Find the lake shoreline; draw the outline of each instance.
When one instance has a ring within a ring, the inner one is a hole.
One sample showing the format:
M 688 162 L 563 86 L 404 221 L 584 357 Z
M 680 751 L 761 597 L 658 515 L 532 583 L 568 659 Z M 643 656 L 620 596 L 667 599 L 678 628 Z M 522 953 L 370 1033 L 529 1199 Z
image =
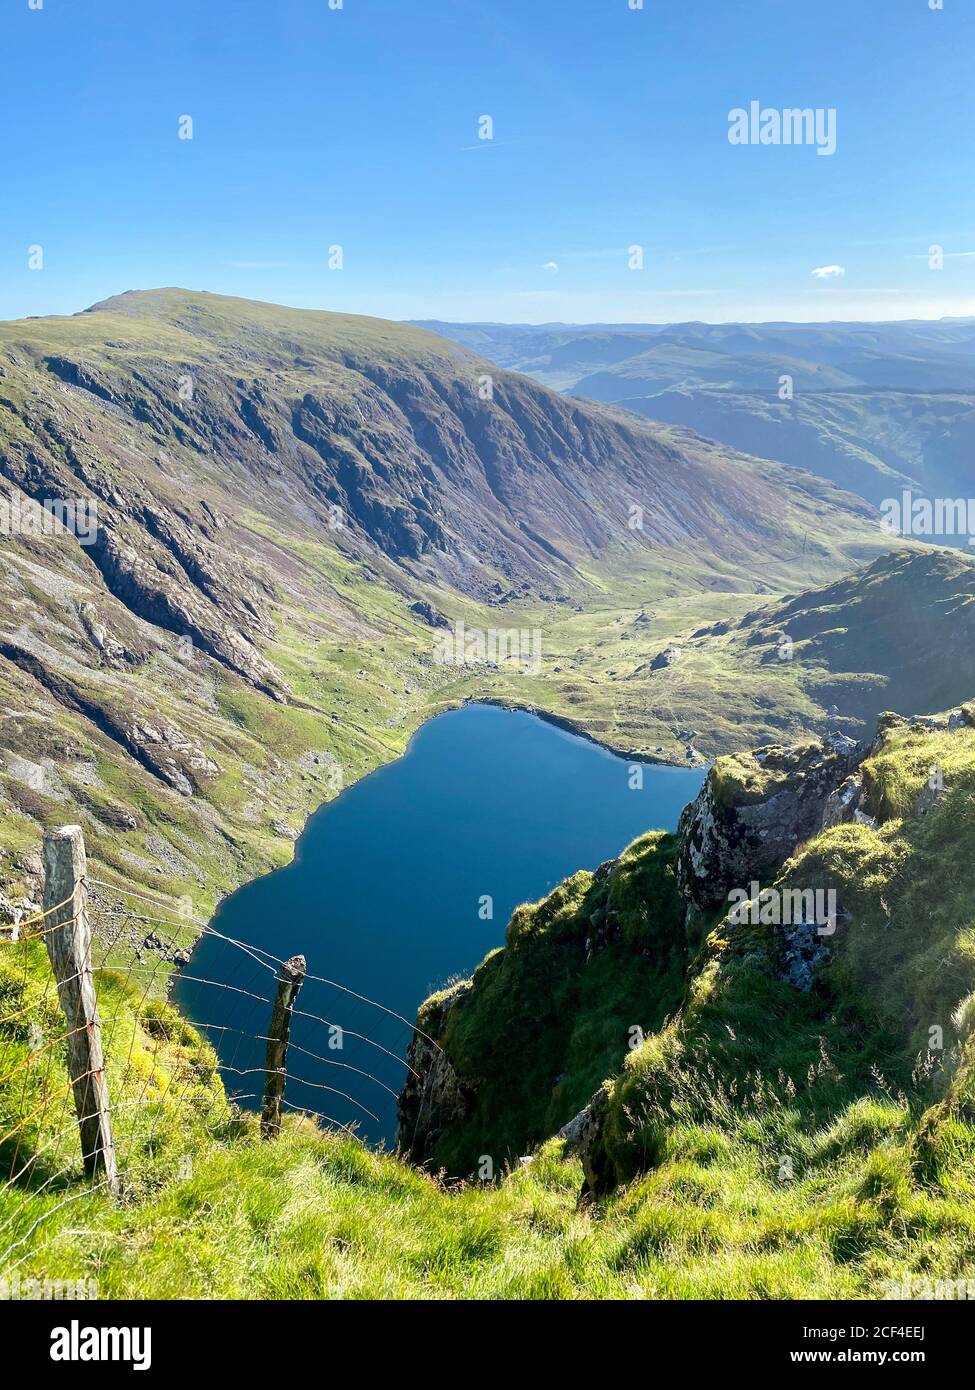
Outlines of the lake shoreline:
M 456 707 L 472 705 L 488 705 L 511 711 L 530 714 L 551 725 L 594 745 L 624 760 L 656 766 L 690 770 L 706 767 L 708 764 L 706 758 L 696 762 L 680 762 L 649 752 L 642 752 L 614 744 L 594 734 L 568 717 L 538 707 L 526 702 L 519 702 L 503 696 L 472 696 L 463 700 Z
M 531 715 L 567 734 L 593 745 L 618 758 L 647 765 L 689 771 L 707 766 L 706 762 L 696 763 L 677 762 L 655 754 L 638 752 L 607 741 L 566 716 L 502 696 L 470 696 L 439 702 L 413 729 L 404 749 L 396 756 L 371 768 L 339 791 L 336 796 L 310 809 L 294 839 L 292 857 L 287 863 L 269 868 L 265 872 L 244 880 L 219 900 L 206 925 L 212 928 L 224 903 L 247 887 L 293 866 L 296 862 L 299 843 L 307 832 L 311 821 L 326 807 L 332 805 L 345 793 L 385 768 L 390 767 L 408 756 L 415 739 L 425 727 L 445 714 L 470 707 L 487 706 Z M 190 947 L 190 961 L 173 969 L 167 981 L 166 994 L 169 999 L 183 971 L 191 966 L 196 950 L 207 929 L 203 927 Z
M 223 1014 L 223 995 L 205 986 L 229 985 L 233 1006 L 246 1013 L 251 983 L 235 974 L 239 962 L 220 937 L 264 954 L 268 969 L 294 954 L 306 955 L 311 970 L 328 976 L 356 998 L 381 1002 L 380 1010 L 410 1028 L 417 1009 L 444 978 L 469 975 L 488 954 L 504 945 L 507 924 L 520 903 L 536 901 L 575 874 L 617 856 L 637 837 L 653 829 L 674 830 L 683 807 L 696 795 L 705 767 L 682 767 L 615 750 L 561 718 L 494 699 L 456 701 L 418 726 L 401 755 L 352 783 L 308 816 L 289 863 L 250 880 L 222 901 L 194 944 L 189 965 L 173 974 L 174 1002 L 195 1027 L 236 1035 L 239 1018 Z M 345 1029 L 350 1002 L 310 994 L 309 1009 Z M 376 1137 L 391 1140 L 394 1127 L 381 1099 L 374 1119 Z M 259 1036 L 267 1024 L 256 1017 L 240 1038 Z M 648 768 L 646 778 L 632 778 L 632 763 Z M 307 1056 L 326 1051 L 323 1040 L 314 1040 Z M 382 1047 L 398 1048 L 395 1038 L 383 1036 Z M 260 1070 L 261 1060 L 254 1054 L 249 1070 Z M 350 1057 L 357 1066 L 377 1059 Z M 303 1107 L 316 1109 L 314 1096 Z

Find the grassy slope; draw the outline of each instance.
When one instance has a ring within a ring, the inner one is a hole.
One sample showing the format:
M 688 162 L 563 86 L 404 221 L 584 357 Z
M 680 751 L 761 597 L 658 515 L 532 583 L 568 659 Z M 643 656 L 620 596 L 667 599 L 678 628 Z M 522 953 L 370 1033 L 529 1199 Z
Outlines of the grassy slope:
M 14 1255 L 20 1276 L 97 1277 L 103 1296 L 468 1297 L 878 1297 L 892 1278 L 966 1278 L 975 1254 L 975 1108 L 970 1077 L 975 901 L 964 873 L 945 873 L 945 865 L 966 865 L 975 849 L 975 729 L 945 735 L 901 726 L 867 768 L 872 811 L 886 817 L 878 829 L 848 825 L 818 836 L 784 872 L 798 884 L 814 872 L 835 883 L 851 920 L 838 937 L 834 958 L 811 995 L 799 995 L 774 977 L 775 944 L 757 934 L 733 936 L 719 924 L 693 970 L 684 1011 L 630 1054 L 620 1079 L 608 1084 L 603 1160 L 627 1186 L 590 1207 L 578 1208 L 579 1166 L 560 1157 L 558 1140 L 546 1144 L 532 1164 L 495 1183 L 444 1191 L 434 1180 L 341 1136 L 323 1136 L 295 1117 L 278 1146 L 260 1146 L 250 1120 L 233 1123 L 214 1100 L 205 1050 L 173 1019 L 140 1028 L 133 1054 L 140 1071 L 180 1066 L 200 1095 L 195 1105 L 161 1105 L 148 1164 L 145 1132 L 128 1142 L 128 1167 L 139 1174 L 139 1188 L 121 1209 L 74 1185 L 29 1199 L 0 1189 L 0 1233 L 14 1241 L 66 1194 L 76 1200 L 52 1214 Z M 573 880 L 544 908 L 522 913 L 520 931 L 557 950 L 581 884 Z M 44 957 L 35 942 L 4 958 L 4 997 L 44 989 Z M 141 1006 L 104 974 L 98 991 L 126 1043 Z M 943 767 L 948 799 L 922 819 L 911 812 L 935 761 Z M 649 838 L 632 849 L 633 869 L 660 854 L 661 843 Z M 944 1030 L 944 1051 L 928 1053 L 929 1027 Z M 51 1080 L 61 1079 L 56 1051 Z
M 16 747 L 59 773 L 51 795 L 26 787 L 8 768 L 3 775 L 4 887 L 18 890 L 23 859 L 36 848 L 40 823 L 81 818 L 89 831 L 95 868 L 156 889 L 162 858 L 169 886 L 207 912 L 215 893 L 291 855 L 291 842 L 273 828 L 276 817 L 298 826 L 305 812 L 330 794 L 323 752 L 340 759 L 347 781 L 401 751 L 411 728 L 438 708 L 478 693 L 565 713 L 608 742 L 680 755 L 687 727 L 705 730 L 697 744 L 706 752 L 764 742 L 786 728 L 816 727 L 822 716 L 794 668 L 773 671 L 703 647 L 675 668 L 651 675 L 640 669 L 659 648 L 718 618 L 735 620 L 764 591 L 828 578 L 876 545 L 853 520 L 827 543 L 816 540 L 822 501 L 797 494 L 766 548 L 703 574 L 679 546 L 635 564 L 632 553 L 609 553 L 583 568 L 576 608 L 526 598 L 499 611 L 455 596 L 450 613 L 471 623 L 544 626 L 545 664 L 540 679 L 492 671 L 443 671 L 425 662 L 432 634 L 406 611 L 411 594 L 314 533 L 285 526 L 279 513 L 242 512 L 234 522 L 260 554 L 283 557 L 267 652 L 287 678 L 296 702 L 278 705 L 228 671 L 187 672 L 174 658 L 168 636 L 134 621 L 149 658 L 124 678 L 126 687 L 205 736 L 223 770 L 202 797 L 188 801 L 160 785 L 89 726 L 0 664 L 0 699 L 16 727 Z M 799 1240 L 790 1226 L 812 1194 L 780 1191 L 752 1149 L 736 1157 L 735 1179 L 720 1195 L 711 1137 L 697 1150 L 694 1130 L 674 1140 L 673 1162 L 594 1213 L 575 1211 L 580 1169 L 550 1156 L 499 1187 L 451 1195 L 387 1157 L 366 1154 L 352 1141 L 318 1136 L 297 1122 L 273 1155 L 256 1143 L 251 1121 L 227 1114 L 206 1048 L 174 1018 L 156 1019 L 119 978 L 103 972 L 98 983 L 104 1013 L 114 1019 L 112 1055 L 133 1058 L 132 1088 L 117 1094 L 133 1197 L 119 1212 L 69 1181 L 24 1202 L 3 1188 L 0 1232 L 20 1240 L 38 1216 L 53 1213 L 13 1258 L 32 1250 L 21 1272 L 96 1272 L 105 1292 L 167 1295 L 290 1292 L 518 1294 L 863 1291 L 863 1270 L 847 1268 L 812 1230 Z M 65 554 L 53 540 L 22 542 L 3 554 L 19 576 L 3 596 L 17 626 L 44 614 L 69 660 L 78 654 L 74 595 L 64 592 Z M 29 944 L 4 957 L 3 988 L 14 1009 L 52 995 L 43 953 Z M 588 1061 L 573 1083 L 579 1095 L 605 1071 L 606 1022 L 584 1012 L 558 1046 Z M 181 337 L 163 341 L 137 317 L 122 316 L 111 327 L 126 350 L 183 361 L 189 349 Z M 69 567 L 68 577 L 101 604 L 124 637 L 126 618 L 86 570 Z M 0 1038 L 0 1076 L 22 1061 L 27 1039 L 19 1032 Z M 614 977 L 620 1019 L 647 995 Z M 13 335 L 37 334 L 36 353 L 50 350 L 59 327 L 42 321 Z M 829 1173 L 844 1192 L 862 1158 L 857 1149 Z M 24 1114 L 21 1094 L 3 1083 L 8 1126 Z M 47 1145 L 53 1113 L 46 1105 L 27 1144 Z M 138 812 L 139 828 L 121 831 L 110 820 L 120 805 Z M 99 316 L 68 321 L 89 347 Z M 758 1241 L 748 1218 L 759 1198 L 769 1223 Z M 115 688 L 120 675 L 99 666 L 84 681 Z M 53 1082 L 64 1080 L 57 1048 L 51 1049 Z M 432 584 L 427 595 L 442 605 L 445 591 Z M 648 603 L 654 608 L 650 623 L 636 621 Z M 154 1106 L 140 1106 L 146 1084 Z M 702 1225 L 702 1205 L 717 1213 Z
M 496 1168 L 515 1162 L 527 1149 L 555 1132 L 584 1106 L 604 1077 L 618 1070 L 634 1025 L 653 1032 L 681 1002 L 687 958 L 682 931 L 682 908 L 675 882 L 675 837 L 652 832 L 630 845 L 606 880 L 596 882 L 590 872 L 580 872 L 539 903 L 519 906 L 507 929 L 505 947 L 490 954 L 474 974 L 471 991 L 447 1012 L 445 1029 L 438 1025 L 442 1004 L 455 990 L 431 997 L 419 1012 L 418 1025 L 438 1038 L 457 1072 L 477 1084 L 477 1105 L 467 1122 L 452 1125 L 434 1160 L 453 1174 L 474 1171 L 482 1154 L 491 1156 Z M 605 934 L 608 942 L 590 953 L 590 943 Z
M 913 714 L 929 713 L 963 703 L 975 687 L 975 561 L 961 552 L 928 548 L 884 557 L 858 573 L 825 588 L 791 596 L 748 616 L 741 626 L 717 641 L 727 662 L 768 671 L 792 666 L 804 692 L 822 709 L 843 711 L 849 731 L 860 739 L 871 733 L 878 715 L 886 709 Z M 783 635 L 791 639 L 791 661 L 782 663 L 779 649 Z M 716 640 L 703 638 L 705 651 Z

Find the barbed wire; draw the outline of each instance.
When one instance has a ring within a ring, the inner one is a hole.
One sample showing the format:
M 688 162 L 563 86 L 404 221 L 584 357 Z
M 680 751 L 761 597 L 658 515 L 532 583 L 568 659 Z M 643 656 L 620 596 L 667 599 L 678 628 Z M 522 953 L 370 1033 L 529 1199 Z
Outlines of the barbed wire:
M 0 1197 L 11 1199 L 0 1223 L 0 1269 L 5 1275 L 29 1258 L 39 1230 L 70 1202 L 105 1192 L 129 1194 L 172 1180 L 173 1166 L 189 1161 L 208 1139 L 256 1133 L 256 1111 L 269 1088 L 242 1090 L 237 1082 L 263 1075 L 303 1093 L 331 1094 L 381 1127 L 382 1117 L 355 1094 L 332 1084 L 337 1070 L 396 1099 L 398 1089 L 358 1060 L 361 1048 L 373 1049 L 407 1075 L 419 1076 L 407 1057 L 378 1039 L 292 1001 L 287 1007 L 289 1022 L 303 1021 L 298 1038 L 287 1037 L 287 1052 L 305 1059 L 299 1075 L 289 1064 L 268 1071 L 271 1013 L 275 999 L 259 987 L 268 973 L 281 989 L 288 962 L 262 947 L 232 937 L 175 904 L 126 885 L 86 875 L 65 900 L 0 927 L 0 1170 Z M 56 979 L 49 936 L 77 926 L 83 912 L 92 929 L 88 956 L 74 972 Z M 351 1015 L 370 1007 L 439 1048 L 439 1044 L 397 1011 L 342 983 L 309 971 L 300 980 L 334 990 L 351 1001 Z M 329 1132 L 356 1137 L 360 1121 L 339 1119 L 284 1093 L 277 1102 L 284 1111 L 307 1116 Z M 191 952 L 204 937 L 226 950 L 225 967 L 199 974 L 174 958 L 177 950 Z M 80 1026 L 64 1012 L 67 995 L 89 978 L 95 986 L 96 1018 Z M 96 1023 L 103 1049 L 103 1064 L 72 1075 L 72 1050 L 78 1056 L 78 1037 Z M 100 1131 L 99 1147 L 82 1154 L 81 1126 L 107 1113 L 110 1129 Z M 203 1002 L 212 989 L 223 1001 L 214 1019 Z M 175 983 L 182 994 L 192 986 L 192 997 L 177 1009 L 170 998 Z M 346 1039 L 354 1040 L 353 1061 L 325 1054 L 344 1048 Z M 314 1033 L 321 1026 L 329 1031 L 328 1047 L 316 1049 Z M 104 1113 L 96 1098 L 103 1081 L 108 1095 Z M 104 890 L 119 895 L 117 905 L 105 900 Z M 36 1202 L 50 1202 L 38 1214 Z

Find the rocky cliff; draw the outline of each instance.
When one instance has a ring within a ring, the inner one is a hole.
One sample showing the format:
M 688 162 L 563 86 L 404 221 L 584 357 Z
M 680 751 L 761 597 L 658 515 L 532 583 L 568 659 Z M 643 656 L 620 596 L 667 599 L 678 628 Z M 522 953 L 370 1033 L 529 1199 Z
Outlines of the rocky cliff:
M 536 907 L 519 909 L 505 944 L 455 995 L 452 1009 L 435 1000 L 419 1016 L 439 1048 L 417 1035 L 410 1055 L 419 1074 L 401 1100 L 401 1146 L 416 1159 L 470 1172 L 476 1151 L 512 1162 L 546 1134 L 557 1133 L 582 1161 L 589 1191 L 603 1192 L 659 1159 L 669 1123 L 693 1109 L 708 1113 L 703 1097 L 717 1084 L 732 1107 L 770 1066 L 791 1095 L 799 1072 L 822 1066 L 822 1046 L 848 1054 L 849 1077 L 866 1087 L 878 1057 L 905 1078 L 924 1044 L 923 1022 L 950 1019 L 975 984 L 965 949 L 966 913 L 941 909 L 918 940 L 915 904 L 929 875 L 944 871 L 925 861 L 926 841 L 937 839 L 940 860 L 953 863 L 951 808 L 965 820 L 953 830 L 960 843 L 971 830 L 970 799 L 975 780 L 975 707 L 965 706 L 946 715 L 915 719 L 886 715 L 871 747 L 859 747 L 841 736 L 717 760 L 698 798 L 684 813 L 678 839 L 647 837 L 594 876 L 580 874 Z M 663 853 L 670 858 L 674 899 L 663 912 L 658 891 L 629 899 L 651 934 L 630 938 L 637 949 L 627 955 L 616 949 L 618 925 L 597 892 L 624 873 L 639 878 Z M 552 1034 L 588 1039 L 604 1024 L 614 1036 L 599 1058 L 606 1075 L 588 1103 L 569 1114 L 591 1057 L 584 1046 L 558 1052 L 565 1073 L 553 1078 Z M 919 978 L 920 962 L 940 950 L 949 966 L 938 979 Z M 535 1022 L 506 1047 L 498 1035 L 525 1013 Z M 938 1058 L 947 1087 L 962 1056 L 960 1034 L 951 1058 Z M 637 984 L 622 1016 L 617 1002 L 623 974 Z M 524 963 L 528 921 L 534 963 Z M 507 1014 L 496 1012 L 502 982 Z
M 697 799 L 684 811 L 679 830 L 678 882 L 689 909 L 712 910 L 726 902 L 730 889 L 775 872 L 800 844 L 821 830 L 832 795 L 862 761 L 865 749 L 843 734 L 832 734 L 824 740 L 791 747 L 772 746 L 717 761 Z

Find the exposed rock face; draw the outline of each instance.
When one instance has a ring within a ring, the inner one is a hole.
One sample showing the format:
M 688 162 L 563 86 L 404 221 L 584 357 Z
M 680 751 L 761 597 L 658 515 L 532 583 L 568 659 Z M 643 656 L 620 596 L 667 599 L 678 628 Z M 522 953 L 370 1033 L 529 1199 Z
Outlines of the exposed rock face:
M 607 1093 L 602 1089 L 595 1093 L 588 1105 L 558 1132 L 558 1137 L 565 1141 L 565 1155 L 578 1157 L 582 1165 L 585 1179 L 582 1197 L 598 1195 L 612 1186 L 611 1176 L 605 1165 L 605 1159 L 600 1139 L 607 1109 Z
M 428 601 L 420 600 L 410 605 L 410 611 L 415 614 L 432 627 L 440 628 L 449 627 L 448 619 L 438 610 L 433 607 Z
M 408 1077 L 397 1103 L 397 1149 L 412 1162 L 420 1166 L 430 1161 L 440 1134 L 447 1126 L 463 1118 L 470 1102 L 469 1088 L 462 1084 L 448 1058 L 435 1040 L 442 1036 L 448 1012 L 471 988 L 470 981 L 457 986 L 433 1007 L 426 1009 L 423 1019 L 423 1031 L 415 1030 L 407 1053 Z
M 677 664 L 680 660 L 682 654 L 679 648 L 671 646 L 660 652 L 655 656 L 650 664 L 650 670 L 660 670 Z
M 823 936 L 815 923 L 799 923 L 776 929 L 780 939 L 779 977 L 795 989 L 804 993 L 811 991 L 816 969 L 828 959 L 831 953 L 827 938 Z
M 721 761 L 712 769 L 697 799 L 683 811 L 679 832 L 681 847 L 678 862 L 678 882 L 689 907 L 705 910 L 720 906 L 734 887 L 742 887 L 778 868 L 801 843 L 822 830 L 826 815 L 841 816 L 843 809 L 833 797 L 865 757 L 865 749 L 841 735 L 832 735 L 822 742 L 790 747 L 769 746 L 736 760 Z
M 859 774 L 854 773 L 843 781 L 828 797 L 824 808 L 822 829 L 829 829 L 854 819 L 861 813 L 865 789 L 863 779 Z

